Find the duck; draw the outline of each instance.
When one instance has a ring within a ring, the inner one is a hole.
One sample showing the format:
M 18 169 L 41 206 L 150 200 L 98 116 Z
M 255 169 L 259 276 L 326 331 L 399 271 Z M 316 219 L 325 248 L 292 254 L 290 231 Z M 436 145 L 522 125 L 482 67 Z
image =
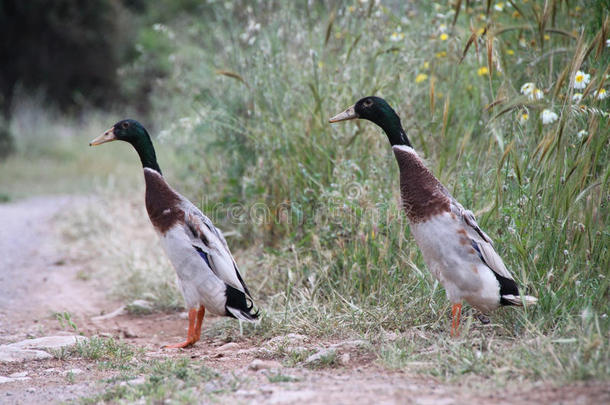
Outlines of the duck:
M 132 145 L 141 160 L 146 188 L 145 195 L 145 205 L 150 221 L 159 237 L 161 246 L 176 271 L 178 283 L 188 310 L 188 328 L 186 341 L 175 344 L 167 344 L 164 348 L 185 348 L 193 345 L 200 340 L 203 321 L 206 310 L 215 315 L 230 317 L 249 322 L 256 322 L 259 316 L 259 310 L 255 311 L 252 296 L 241 275 L 223 233 L 191 202 L 172 188 L 165 179 L 157 161 L 155 150 L 149 134 L 142 124 L 132 119 L 126 119 L 118 122 L 112 127 L 90 142 L 91 147 L 114 141 L 123 141 Z
M 441 283 L 452 306 L 452 319 L 451 336 L 458 336 L 463 301 L 482 312 L 482 322 L 490 312 L 502 306 L 521 306 L 536 303 L 537 298 L 527 295 L 521 295 L 515 280 L 494 248 L 492 239 L 480 228 L 472 211 L 465 209 L 448 191 L 426 166 L 413 147 L 396 112 L 382 97 L 370 96 L 358 100 L 355 104 L 329 119 L 330 123 L 356 119 L 372 121 L 384 131 L 391 145 L 399 169 L 401 201 L 402 208 L 408 219 L 411 233 L 422 254 L 427 267 L 434 277 Z

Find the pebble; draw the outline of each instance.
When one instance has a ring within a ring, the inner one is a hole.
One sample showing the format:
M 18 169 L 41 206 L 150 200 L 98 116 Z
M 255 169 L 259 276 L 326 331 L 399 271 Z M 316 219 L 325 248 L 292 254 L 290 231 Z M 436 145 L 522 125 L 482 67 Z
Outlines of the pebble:
M 239 344 L 235 342 L 229 342 L 217 348 L 217 350 L 222 351 L 224 351 L 235 350 L 239 348 Z
M 282 368 L 282 366 L 279 362 L 270 360 L 255 359 L 249 364 L 248 368 L 251 370 L 256 371 L 266 369 L 277 369 Z
M 9 375 L 8 377 L 13 378 L 22 378 L 27 376 L 28 374 L 28 372 L 26 371 L 22 372 L 16 372 Z
M 305 364 L 310 364 L 318 362 L 323 358 L 335 355 L 337 351 L 333 348 L 329 348 L 327 349 L 321 349 L 317 352 L 311 355 L 305 360 Z

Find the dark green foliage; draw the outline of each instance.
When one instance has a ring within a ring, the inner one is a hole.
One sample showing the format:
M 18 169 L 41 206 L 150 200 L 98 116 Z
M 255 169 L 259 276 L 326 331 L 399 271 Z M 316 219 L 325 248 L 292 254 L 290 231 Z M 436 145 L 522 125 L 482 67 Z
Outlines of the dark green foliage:
M 9 130 L 9 129 L 4 120 L 0 116 L 0 159 L 1 159 L 9 155 L 14 149 L 14 142 Z
M 0 10 L 0 28 L 3 40 L 0 46 L 0 53 L 2 61 L 2 73 L 0 77 L 0 88 L 4 102 L 5 114 L 10 107 L 11 99 L 17 83 L 27 90 L 43 89 L 49 98 L 65 108 L 76 105 L 91 104 L 98 106 L 108 106 L 119 93 L 116 72 L 128 47 L 134 26 L 132 18 L 120 2 L 105 0 L 95 0 L 84 2 L 73 0 L 62 0 L 51 2 L 36 0 L 25 2 L 13 0 L 3 0 Z

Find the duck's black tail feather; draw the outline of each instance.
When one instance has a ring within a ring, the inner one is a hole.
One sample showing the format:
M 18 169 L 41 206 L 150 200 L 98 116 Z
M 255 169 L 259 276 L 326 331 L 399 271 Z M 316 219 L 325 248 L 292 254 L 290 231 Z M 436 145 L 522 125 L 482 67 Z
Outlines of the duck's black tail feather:
M 253 302 L 249 295 L 229 285 L 226 285 L 226 315 L 232 317 L 242 320 L 251 322 L 255 322 L 259 316 L 259 312 L 258 310 L 254 312 L 254 307 Z
M 492 271 L 499 283 L 500 287 L 500 305 L 512 305 L 519 306 L 535 304 L 537 302 L 537 298 L 530 296 L 521 296 L 519 291 L 517 285 L 514 280 L 501 276 L 492 270 Z

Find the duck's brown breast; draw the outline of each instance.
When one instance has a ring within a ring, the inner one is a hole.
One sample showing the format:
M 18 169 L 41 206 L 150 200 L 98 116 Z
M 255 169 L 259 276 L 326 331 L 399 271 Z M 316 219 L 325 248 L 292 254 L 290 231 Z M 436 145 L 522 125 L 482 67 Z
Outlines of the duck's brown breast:
M 412 148 L 396 146 L 393 148 L 399 168 L 400 174 L 400 183 L 402 206 L 410 221 L 414 223 L 425 221 L 435 215 L 450 211 L 450 198 L 445 194 L 443 186 L 425 166 L 422 161 Z
M 184 222 L 184 211 L 180 208 L 181 198 L 167 183 L 160 173 L 150 169 L 145 169 L 144 174 L 146 185 L 145 203 L 148 214 L 151 221 L 156 230 L 163 234 L 172 227 L 181 222 Z

